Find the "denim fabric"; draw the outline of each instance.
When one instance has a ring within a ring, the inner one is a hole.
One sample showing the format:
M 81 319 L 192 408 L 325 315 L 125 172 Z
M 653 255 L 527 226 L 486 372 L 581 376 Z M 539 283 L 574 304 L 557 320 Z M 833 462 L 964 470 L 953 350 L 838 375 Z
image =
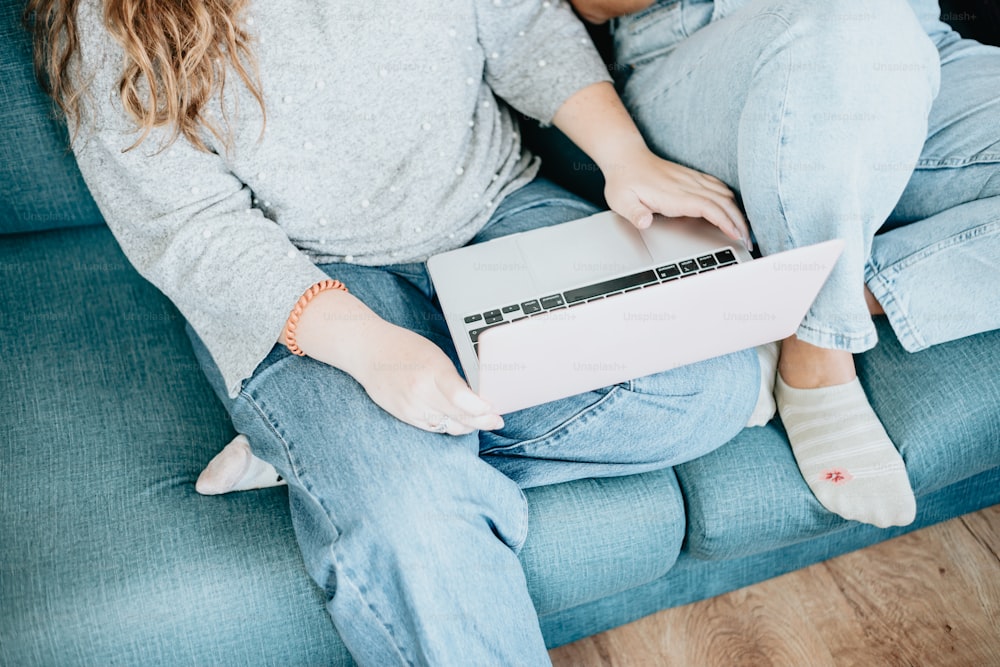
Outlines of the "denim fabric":
M 903 347 L 911 352 L 970 334 L 1000 328 L 1000 128 L 1000 48 L 958 38 L 957 32 L 934 32 L 941 60 L 941 88 L 930 114 L 928 136 L 911 177 L 890 218 L 874 241 L 865 276 L 866 283 L 881 303 Z
M 429 433 L 400 422 L 375 405 L 349 375 L 315 360 L 295 357 L 277 345 L 229 407 L 235 428 L 248 436 L 255 454 L 273 464 L 288 481 L 291 514 L 308 571 L 324 592 L 334 624 L 356 660 L 363 664 L 545 664 L 548 660 L 518 554 L 528 534 L 528 507 L 522 489 L 587 477 L 623 475 L 665 468 L 715 449 L 740 431 L 755 403 L 758 379 L 756 355 L 745 351 L 506 415 L 503 430 L 457 437 Z M 322 266 L 385 319 L 429 337 L 455 358 L 423 264 L 376 267 L 336 264 Z M 577 218 L 593 212 L 593 207 L 545 181 L 535 181 L 505 199 L 477 241 Z M 205 367 L 212 362 L 194 335 L 195 350 Z M 669 563 L 676 553 L 666 552 L 662 562 Z
M 32 67 L 30 34 L 20 25 L 24 2 L 0 1 L 0 234 L 22 232 L 83 225 L 102 224 L 103 220 L 84 183 L 72 155 L 69 151 L 65 127 L 55 120 L 52 106 L 37 84 Z
M 0 350 L 0 472 L 0 666 L 147 665 L 352 665 L 325 609 L 325 597 L 305 573 L 289 515 L 287 493 L 283 488 L 208 498 L 196 495 L 193 484 L 203 466 L 233 434 L 228 413 L 218 404 L 191 349 L 180 314 L 124 259 L 107 226 L 0 237 Z M 584 480 L 527 490 L 531 530 L 519 555 L 536 610 L 551 614 L 661 577 L 677 557 L 684 530 L 683 502 L 671 469 L 630 476 Z
M 847 240 L 845 251 L 800 327 L 798 336 L 816 345 L 858 352 L 874 347 L 877 338 L 860 289 L 865 282 L 884 305 L 897 336 L 910 352 L 1000 326 L 1000 309 L 993 307 L 1000 285 L 1000 148 L 996 119 L 1000 103 L 1000 49 L 962 40 L 939 20 L 935 0 L 823 3 L 789 0 L 720 1 L 662 0 L 647 10 L 617 22 L 614 34 L 618 59 L 635 67 L 624 86 L 624 97 L 651 145 L 666 157 L 718 176 L 740 194 L 760 249 L 767 254 L 834 237 Z
M 884 317 L 877 320 L 881 342 L 876 348 L 858 357 L 859 377 L 878 415 L 904 460 L 921 510 L 923 496 L 1000 465 L 1000 378 L 992 361 L 1000 343 L 1000 331 L 993 331 L 933 347 L 915 354 L 906 352 L 895 339 Z M 782 547 L 838 529 L 849 523 L 824 509 L 807 488 L 796 465 L 778 420 L 763 428 L 747 429 L 737 438 L 708 455 L 674 468 L 686 500 L 688 523 L 686 549 L 700 558 L 719 559 L 737 558 Z
M 128 266 L 106 226 L 0 238 L 0 350 L 0 471 L 0 659 L 2 665 L 348 665 L 352 663 L 324 608 L 324 596 L 303 571 L 283 488 L 202 499 L 192 488 L 199 471 L 232 434 L 228 416 L 214 400 L 183 331 L 183 321 L 170 304 Z M 779 550 L 726 562 L 699 562 L 686 553 L 671 570 L 684 525 L 674 472 L 665 470 L 633 476 L 583 480 L 527 490 L 530 531 L 519 555 L 547 645 L 556 646 L 668 607 L 724 592 L 903 532 L 850 527 Z M 920 494 L 940 483 L 973 474 L 1000 440 L 995 382 L 999 375 L 996 333 L 966 339 L 913 355 L 881 345 L 858 359 L 866 387 L 880 414 L 892 412 L 892 435 L 921 446 L 907 446 L 907 460 Z M 997 467 L 919 499 L 917 527 L 1000 502 Z M 692 500 L 719 481 L 688 479 L 683 491 Z M 732 456 L 760 429 L 747 429 L 718 453 Z M 900 379 L 890 370 L 905 366 L 911 390 L 895 399 Z M 745 458 L 720 460 L 718 471 L 747 464 Z M 726 500 L 757 493 L 752 486 L 738 486 Z M 784 512 L 784 505 L 770 506 L 772 522 Z M 881 326 L 884 342 L 892 333 Z

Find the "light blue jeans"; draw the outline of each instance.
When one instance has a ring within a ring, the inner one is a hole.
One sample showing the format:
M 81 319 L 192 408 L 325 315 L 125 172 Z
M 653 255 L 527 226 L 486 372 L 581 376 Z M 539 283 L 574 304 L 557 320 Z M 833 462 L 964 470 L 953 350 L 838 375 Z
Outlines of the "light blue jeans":
M 901 344 L 910 352 L 1000 326 L 1000 49 L 963 39 L 940 20 L 937 0 L 717 0 L 661 0 L 646 10 L 613 22 L 617 60 L 628 66 L 622 95 L 651 146 L 663 156 L 721 178 L 740 195 L 761 251 L 768 254 L 836 237 L 847 241 L 845 252 L 797 332 L 801 339 L 822 347 L 859 352 L 876 345 L 876 335 L 862 294 L 865 283 L 882 305 Z
M 675 465 L 715 449 L 742 430 L 755 404 L 759 382 L 758 359 L 751 349 L 507 415 L 503 430 L 457 437 L 428 433 L 399 421 L 374 404 L 353 377 L 320 362 L 291 355 L 283 346 L 276 346 L 233 401 L 227 398 L 214 363 L 189 327 L 197 356 L 238 431 L 247 434 L 255 454 L 273 465 L 288 480 L 290 510 L 306 569 L 327 595 L 329 613 L 346 646 L 361 665 L 545 665 L 549 660 L 517 554 L 527 537 L 527 504 L 522 488 L 587 477 L 625 475 Z M 456 358 L 424 264 L 371 267 L 335 263 L 321 267 L 384 318 L 427 337 Z M 539 179 L 506 198 L 474 242 L 586 216 L 594 207 Z

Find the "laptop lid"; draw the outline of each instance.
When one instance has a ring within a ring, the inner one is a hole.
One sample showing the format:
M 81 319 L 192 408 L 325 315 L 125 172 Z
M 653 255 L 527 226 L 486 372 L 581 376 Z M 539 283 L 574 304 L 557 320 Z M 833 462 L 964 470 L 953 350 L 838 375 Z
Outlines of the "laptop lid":
M 567 303 L 549 313 L 538 312 L 538 297 L 561 292 L 571 301 L 571 289 L 608 278 L 613 282 L 659 270 L 672 261 L 695 258 L 714 262 L 712 254 L 729 262 L 750 261 L 749 253 L 704 220 L 658 218 L 650 228 L 640 231 L 611 211 L 589 217 L 513 235 L 443 253 L 428 259 L 428 268 L 437 291 L 465 376 L 472 386 L 504 413 L 787 336 L 797 326 L 827 274 L 823 276 L 796 316 L 789 309 L 798 304 L 785 293 L 798 278 L 785 272 L 757 270 L 748 286 L 742 274 L 707 283 L 706 291 L 685 287 L 676 292 L 679 302 L 666 311 L 660 297 L 642 296 L 668 284 L 651 285 L 598 301 Z M 786 326 L 769 338 L 758 340 L 760 333 L 740 325 L 740 299 L 724 298 L 739 293 L 743 311 L 777 312 L 794 317 L 794 323 L 778 317 L 766 324 Z M 657 343 L 666 327 L 671 340 L 687 330 L 694 342 L 684 346 L 683 354 L 667 353 Z M 626 349 L 606 343 L 637 329 L 648 334 Z M 692 319 L 720 322 L 731 330 L 724 337 L 712 326 L 703 331 L 689 325 Z M 674 282 L 679 284 L 699 283 L 710 275 L 698 275 Z M 775 304 L 754 299 L 761 295 L 779 295 Z M 729 266 L 713 273 L 722 275 L 741 267 Z M 525 320 L 532 302 L 536 310 Z M 554 306 L 540 298 L 546 309 Z M 831 270 L 835 255 L 825 270 Z
M 502 414 L 787 337 L 795 331 L 842 251 L 843 241 L 833 240 L 750 261 L 687 279 L 667 282 L 568 309 L 546 313 L 485 331 L 479 339 L 478 384 L 472 387 Z

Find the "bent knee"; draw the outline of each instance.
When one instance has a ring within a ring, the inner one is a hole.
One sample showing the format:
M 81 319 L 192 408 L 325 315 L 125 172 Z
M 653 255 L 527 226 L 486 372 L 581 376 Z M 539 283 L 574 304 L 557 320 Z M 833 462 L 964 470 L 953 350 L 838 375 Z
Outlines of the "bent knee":
M 808 24 L 816 35 L 831 35 L 846 46 L 861 51 L 864 55 L 886 58 L 907 58 L 929 67 L 936 67 L 938 63 L 937 48 L 922 27 L 918 18 L 907 0 L 882 0 L 874 3 L 867 0 L 855 0 L 850 2 L 810 3 Z
M 688 365 L 662 373 L 634 380 L 629 387 L 634 393 L 644 395 L 648 400 L 661 405 L 658 413 L 665 429 L 669 430 L 679 442 L 684 442 L 686 459 L 695 458 L 722 445 L 744 428 L 755 406 L 760 387 L 760 369 L 755 350 L 751 348 Z
M 705 403 L 722 400 L 727 396 L 736 397 L 743 395 L 756 394 L 759 381 L 759 366 L 754 348 L 750 348 L 685 365 L 660 373 L 636 379 L 630 383 L 629 389 L 640 394 L 671 396 L 697 396 Z
M 774 11 L 785 18 L 792 43 L 804 59 L 795 63 L 797 67 L 822 69 L 826 65 L 842 73 L 848 83 L 867 85 L 870 80 L 909 75 L 915 84 L 929 85 L 936 95 L 940 77 L 940 64 L 937 48 L 924 30 L 911 5 L 905 0 L 881 0 L 875 3 L 865 0 L 846 0 L 838 2 L 820 3 L 803 0 L 782 5 Z

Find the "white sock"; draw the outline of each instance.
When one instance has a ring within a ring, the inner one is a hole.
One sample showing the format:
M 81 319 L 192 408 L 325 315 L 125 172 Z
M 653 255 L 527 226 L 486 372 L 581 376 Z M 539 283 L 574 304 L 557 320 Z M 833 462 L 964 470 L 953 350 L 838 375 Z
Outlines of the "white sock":
M 206 495 L 216 495 L 236 491 L 265 488 L 287 484 L 274 467 L 253 455 L 246 436 L 240 434 L 227 444 L 220 453 L 213 458 L 200 475 L 196 483 L 197 492 Z
M 820 503 L 829 510 L 845 518 L 884 527 L 908 525 L 915 519 L 916 503 L 903 461 L 871 406 L 858 379 L 840 385 L 810 389 L 793 388 L 784 383 L 779 373 L 775 386 L 775 397 L 796 461 L 805 480 Z
M 773 394 L 780 348 L 780 342 L 772 342 L 755 347 L 757 353 L 761 374 L 759 393 L 756 405 L 746 425 L 748 427 L 764 426 L 774 417 L 776 406 Z

